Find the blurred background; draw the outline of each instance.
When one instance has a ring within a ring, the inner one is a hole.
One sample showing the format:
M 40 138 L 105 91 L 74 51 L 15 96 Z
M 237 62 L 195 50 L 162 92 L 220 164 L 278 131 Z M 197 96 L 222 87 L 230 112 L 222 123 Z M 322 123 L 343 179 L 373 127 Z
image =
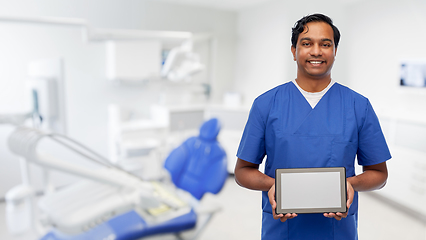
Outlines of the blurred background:
M 0 157 L 0 239 L 40 239 L 36 232 L 15 235 L 8 231 L 6 216 L 6 195 L 15 186 L 28 181 L 39 196 L 43 193 L 45 172 L 37 165 L 27 164 L 8 148 L 8 138 L 16 127 L 7 123 L 13 122 L 67 135 L 106 157 L 111 161 L 148 179 L 155 178 L 168 154 L 188 137 L 197 135 L 199 128 L 204 121 L 213 117 L 218 118 L 222 125 L 218 138 L 226 153 L 228 177 L 220 194 L 207 196 L 221 205 L 222 210 L 215 215 L 199 238 L 204 239 L 260 239 L 261 215 L 261 194 L 237 186 L 233 178 L 236 152 L 249 109 L 255 97 L 269 89 L 295 78 L 297 70 L 290 51 L 291 28 L 299 18 L 312 13 L 323 13 L 331 17 L 342 34 L 332 74 L 333 80 L 351 88 L 369 98 L 380 120 L 393 157 L 388 163 L 389 175 L 387 186 L 380 191 L 360 194 L 359 233 L 361 239 L 426 239 L 426 45 L 422 43 L 426 37 L 426 2 L 422 0 L 338 0 L 316 1 L 258 0 L 93 0 L 89 1 L 23 0 L 10 1 L 0 0 L 0 121 Z M 61 158 L 89 168 L 93 165 L 75 157 L 66 150 L 46 144 L 45 148 Z M 49 177 L 56 187 L 66 186 L 78 180 L 75 176 L 53 171 Z

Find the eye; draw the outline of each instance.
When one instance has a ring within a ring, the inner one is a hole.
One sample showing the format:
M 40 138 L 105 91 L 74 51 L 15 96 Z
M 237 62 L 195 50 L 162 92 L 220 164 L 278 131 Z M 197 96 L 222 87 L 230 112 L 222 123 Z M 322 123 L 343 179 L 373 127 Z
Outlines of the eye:
M 312 45 L 308 42 L 304 42 L 300 45 L 305 46 L 309 46 Z
M 324 42 L 323 47 L 328 47 L 326 48 L 331 47 L 331 44 L 329 43 L 325 43 Z

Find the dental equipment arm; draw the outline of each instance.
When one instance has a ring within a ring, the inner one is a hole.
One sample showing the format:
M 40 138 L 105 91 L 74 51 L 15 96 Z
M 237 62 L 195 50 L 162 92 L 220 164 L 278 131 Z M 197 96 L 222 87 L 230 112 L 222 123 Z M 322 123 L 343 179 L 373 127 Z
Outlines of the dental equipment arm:
M 154 223 L 172 218 L 190 212 L 191 208 L 185 200 L 178 195 L 174 188 L 170 188 L 161 183 L 145 181 L 118 167 L 112 165 L 106 160 L 82 145 L 62 135 L 42 132 L 38 130 L 19 126 L 9 137 L 8 144 L 11 151 L 30 162 L 45 168 L 57 170 L 79 176 L 92 181 L 79 181 L 39 198 L 38 204 L 43 214 L 40 219 L 43 227 L 54 226 L 62 232 L 70 234 L 77 234 L 85 231 L 113 217 L 133 209 L 144 214 L 148 212 L 152 215 L 145 216 L 147 222 Z M 37 148 L 38 144 L 44 137 L 55 141 L 85 157 L 107 167 L 98 170 L 92 171 L 85 168 L 59 159 L 41 152 Z M 97 158 L 102 159 L 105 163 L 95 160 L 57 138 L 62 137 L 89 152 Z M 167 210 L 167 214 L 157 214 Z
M 24 122 L 28 119 L 32 118 L 32 113 L 28 113 L 26 114 L 1 114 L 0 117 L 0 124 L 9 124 L 17 126 L 24 124 Z
M 142 189 L 152 190 L 151 184 L 145 182 L 125 171 L 114 167 L 128 177 L 125 178 L 116 178 L 111 176 L 108 172 L 96 171 L 92 171 L 79 166 L 75 164 L 68 163 L 36 150 L 38 144 L 40 140 L 46 137 L 54 139 L 52 134 L 44 133 L 38 130 L 24 127 L 18 127 L 11 135 L 8 140 L 8 144 L 11 151 L 16 154 L 23 157 L 28 161 L 44 167 L 57 170 L 79 176 L 114 186 L 135 189 Z M 68 147 L 68 145 L 63 145 Z M 107 166 L 111 168 L 112 166 Z M 76 150 L 71 148 L 69 149 Z

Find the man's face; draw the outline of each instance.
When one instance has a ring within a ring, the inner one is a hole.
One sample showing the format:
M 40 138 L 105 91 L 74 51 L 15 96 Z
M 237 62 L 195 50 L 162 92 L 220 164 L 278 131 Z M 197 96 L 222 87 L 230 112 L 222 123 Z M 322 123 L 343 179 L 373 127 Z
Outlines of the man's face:
M 298 78 L 320 79 L 331 78 L 331 71 L 337 50 L 334 44 L 334 34 L 331 26 L 324 22 L 310 22 L 305 25 L 305 30 L 299 35 L 296 48 L 292 47 L 291 50 L 298 67 Z

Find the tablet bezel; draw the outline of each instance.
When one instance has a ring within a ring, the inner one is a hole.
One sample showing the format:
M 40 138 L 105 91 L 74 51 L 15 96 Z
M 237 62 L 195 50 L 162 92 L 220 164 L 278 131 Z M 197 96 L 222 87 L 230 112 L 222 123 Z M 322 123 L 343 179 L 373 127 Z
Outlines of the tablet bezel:
M 347 211 L 346 200 L 347 202 L 346 177 L 346 171 L 344 167 L 329 167 L 325 168 L 300 168 L 280 169 L 276 169 L 275 176 L 275 187 L 276 211 L 277 214 L 296 213 L 328 213 L 332 212 L 335 213 L 339 212 L 343 213 Z M 313 172 L 339 172 L 340 174 L 341 207 L 335 208 L 332 207 L 328 208 L 306 208 L 300 209 L 302 208 L 293 209 L 295 208 L 283 209 L 281 206 L 281 195 L 282 191 L 281 182 L 281 174 L 286 173 L 311 173 Z

